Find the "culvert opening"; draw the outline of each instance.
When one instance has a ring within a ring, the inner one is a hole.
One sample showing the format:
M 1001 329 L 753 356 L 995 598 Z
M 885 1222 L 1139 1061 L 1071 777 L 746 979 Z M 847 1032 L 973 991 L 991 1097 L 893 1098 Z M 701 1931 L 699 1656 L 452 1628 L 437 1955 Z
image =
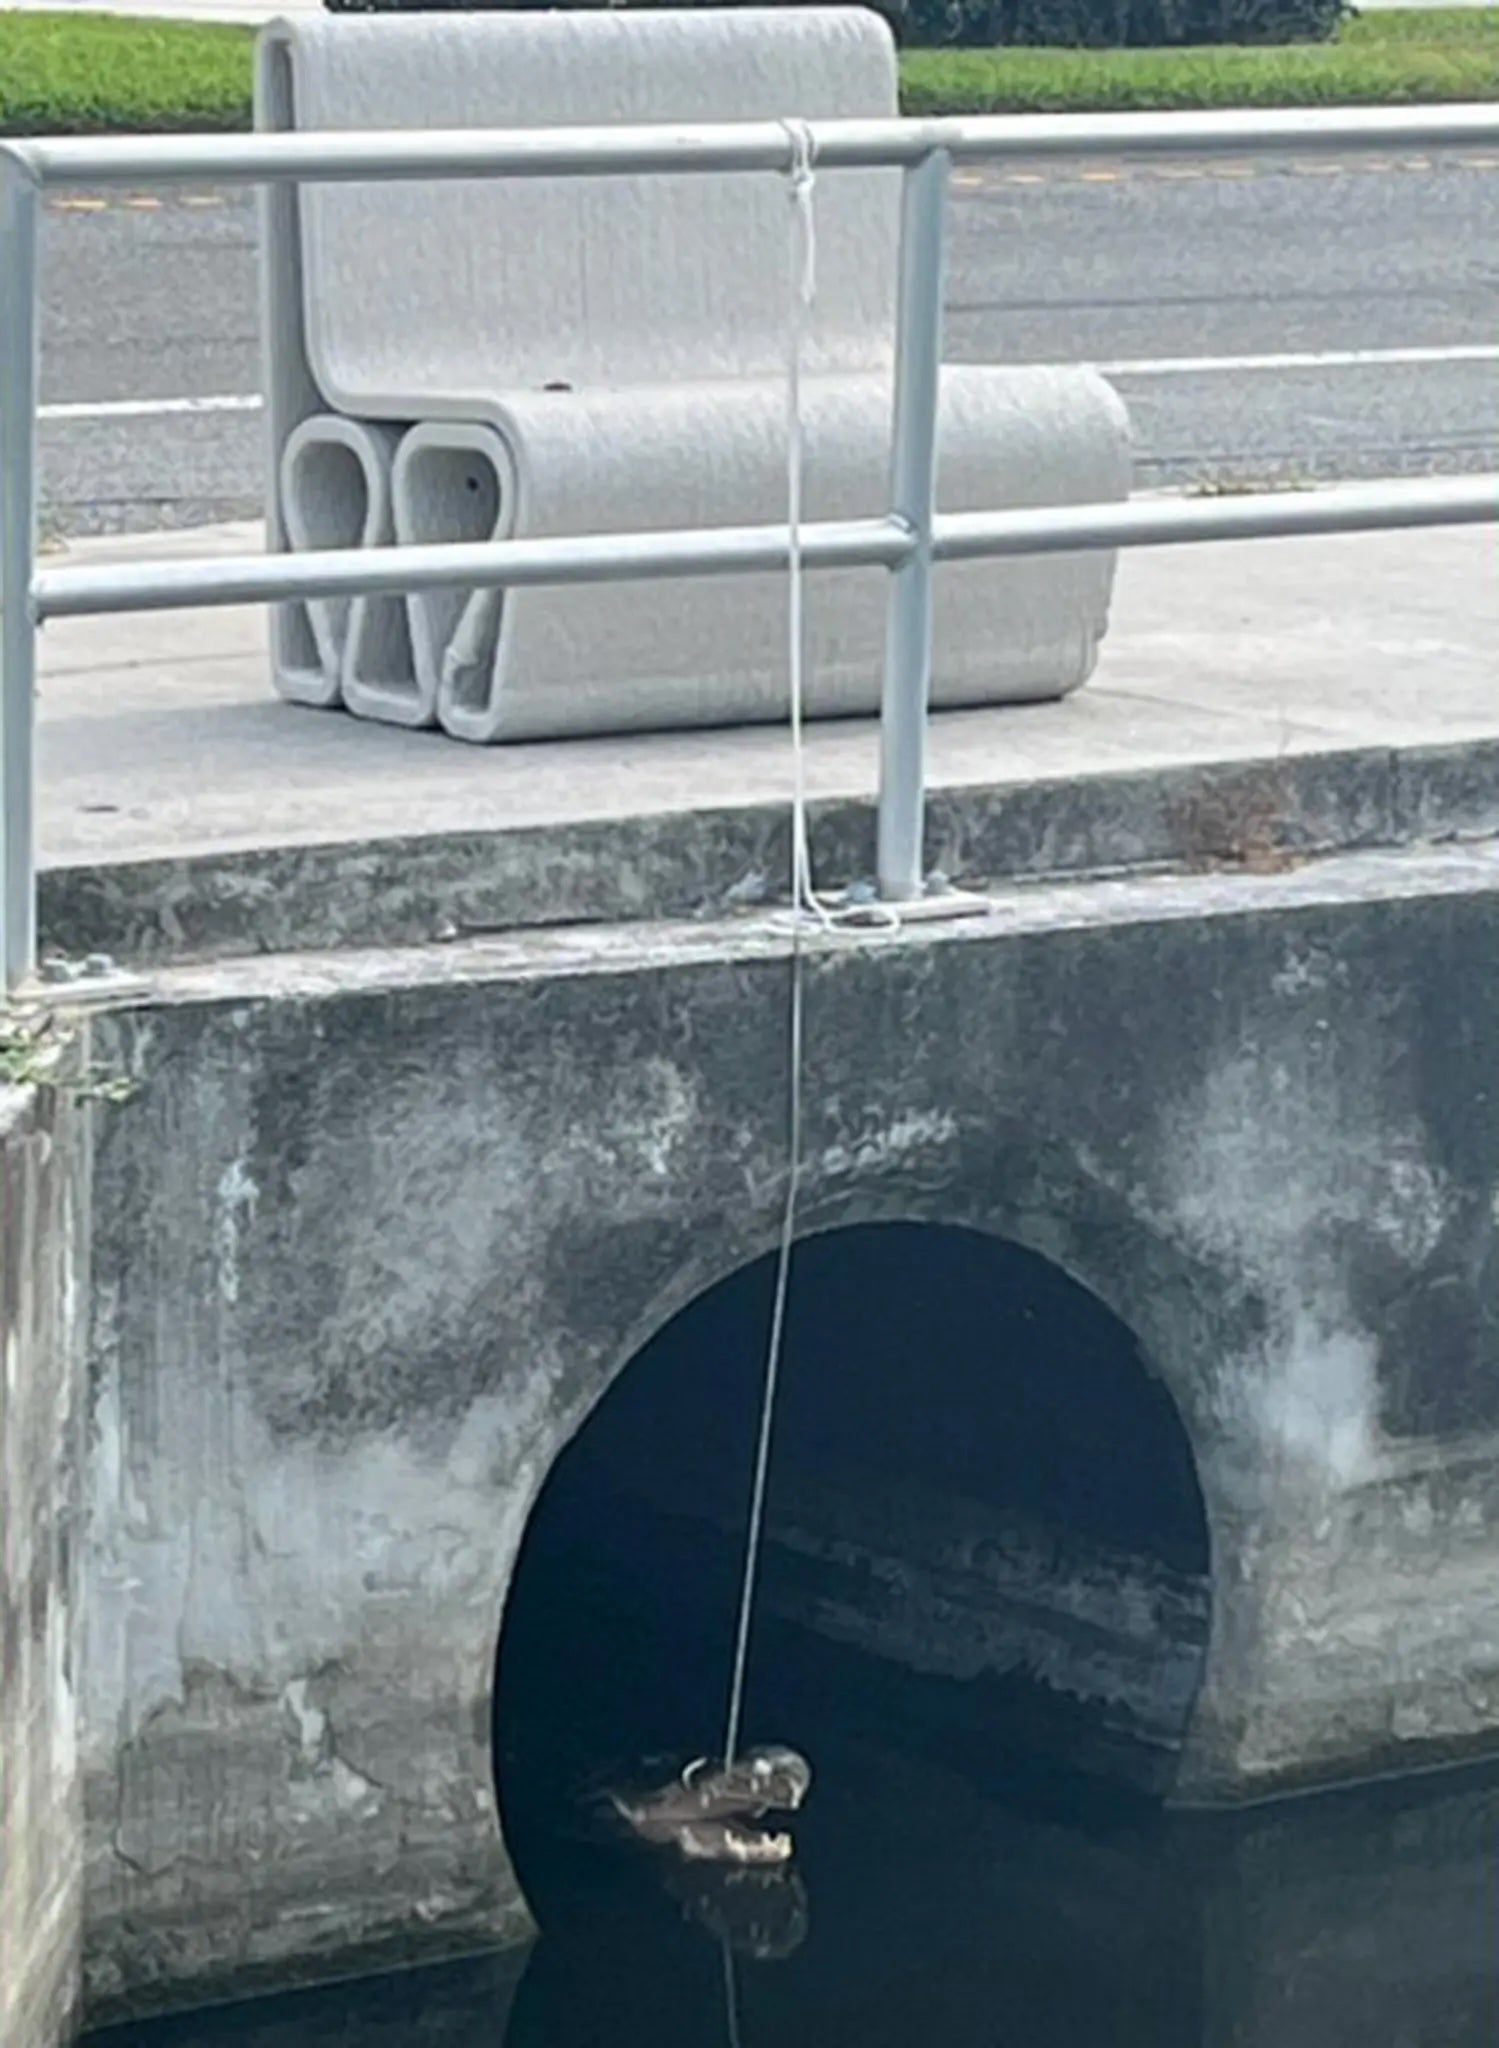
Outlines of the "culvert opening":
M 1120 1319 L 1056 1266 L 1018 1246 L 962 1229 L 875 1224 L 805 1239 L 795 1251 L 744 1739 L 795 1741 L 818 1766 L 818 1806 L 841 1771 L 858 1776 L 874 1753 L 916 1772 L 935 1761 L 1025 1805 L 1113 1786 L 1124 1800 L 1155 1800 L 1169 1788 L 1202 1667 L 1208 1626 L 1209 1540 L 1191 1452 L 1174 1405 Z M 596 1812 L 596 1793 L 653 1757 L 678 1762 L 721 1747 L 745 1516 L 774 1272 L 768 1257 L 718 1283 L 675 1317 L 625 1367 L 551 1471 L 524 1538 L 499 1649 L 494 1737 L 499 1798 L 517 1871 L 544 1924 L 590 1857 L 618 1859 Z

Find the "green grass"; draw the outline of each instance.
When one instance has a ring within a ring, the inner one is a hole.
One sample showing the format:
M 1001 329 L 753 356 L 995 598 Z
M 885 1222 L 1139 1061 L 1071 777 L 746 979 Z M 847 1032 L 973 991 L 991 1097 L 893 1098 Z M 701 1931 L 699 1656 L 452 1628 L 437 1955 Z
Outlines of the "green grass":
M 1331 43 L 1286 46 L 1083 51 L 1048 48 L 906 52 L 901 63 L 906 110 L 917 114 L 1381 103 L 1499 98 L 1499 7 L 1378 13 L 1349 22 Z M 251 34 L 236 26 L 95 16 L 0 12 L 0 133 L 93 133 L 242 128 L 249 120 Z
M 249 120 L 252 32 L 236 26 L 78 14 L 0 12 L 0 133 L 99 133 L 242 128 Z
M 907 111 L 917 114 L 1131 110 L 1483 100 L 1499 98 L 1499 9 L 1380 12 L 1349 21 L 1331 42 L 1267 47 L 1204 46 L 1176 49 L 1078 51 L 1053 48 L 908 52 L 903 60 L 903 97 Z

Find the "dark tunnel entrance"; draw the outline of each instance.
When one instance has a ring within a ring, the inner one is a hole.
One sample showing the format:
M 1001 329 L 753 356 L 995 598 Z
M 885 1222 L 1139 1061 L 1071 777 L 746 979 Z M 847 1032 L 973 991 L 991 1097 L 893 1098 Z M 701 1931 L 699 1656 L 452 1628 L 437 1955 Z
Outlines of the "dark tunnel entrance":
M 747 1742 L 791 1740 L 815 1758 L 821 1797 L 832 1758 L 879 1751 L 963 1769 L 986 1789 L 1030 1799 L 1082 1781 L 1154 1800 L 1167 1790 L 1203 1666 L 1209 1611 L 1209 1540 L 1191 1452 L 1174 1405 L 1125 1326 L 1089 1292 L 1039 1255 L 969 1230 L 896 1224 L 844 1228 L 796 1246 L 744 1731 Z M 494 1739 L 500 1807 L 519 1877 L 546 1925 L 561 1863 L 590 1850 L 594 1793 L 655 1757 L 673 1764 L 720 1748 L 774 1269 L 766 1257 L 709 1289 L 662 1329 L 619 1376 L 553 1469 L 528 1525 L 506 1614 L 497 1671 Z

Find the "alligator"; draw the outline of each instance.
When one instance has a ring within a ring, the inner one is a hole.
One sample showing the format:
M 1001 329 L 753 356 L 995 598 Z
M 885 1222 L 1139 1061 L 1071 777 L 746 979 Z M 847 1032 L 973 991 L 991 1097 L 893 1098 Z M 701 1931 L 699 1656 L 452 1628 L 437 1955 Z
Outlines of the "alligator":
M 685 1860 L 761 1868 L 788 1863 L 795 1849 L 790 1835 L 749 1826 L 772 1812 L 795 1812 L 802 1804 L 811 1785 L 811 1769 L 805 1758 L 788 1747 L 777 1745 L 747 1750 L 728 1763 L 712 1764 L 705 1757 L 688 1764 L 673 1781 L 652 1790 L 633 1792 L 609 1791 L 608 1800 L 615 1813 L 638 1838 L 655 1846 L 675 1848 Z

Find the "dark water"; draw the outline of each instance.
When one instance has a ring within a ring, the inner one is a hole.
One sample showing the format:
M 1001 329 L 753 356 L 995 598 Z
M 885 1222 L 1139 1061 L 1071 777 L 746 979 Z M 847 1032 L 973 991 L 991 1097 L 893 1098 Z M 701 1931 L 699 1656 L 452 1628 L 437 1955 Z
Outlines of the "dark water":
M 1304 1802 L 1235 1819 L 1167 1819 L 1044 1787 L 981 1796 L 961 1773 L 854 1746 L 829 1760 L 800 1825 L 797 1869 L 791 1881 L 684 1872 L 635 1860 L 575 1863 L 571 1888 L 552 1871 L 549 1930 L 525 1958 L 491 1958 L 111 2033 L 109 2048 L 331 2048 L 343 2043 L 436 2048 L 791 2048 L 847 2042 L 950 2048 L 1426 2048 L 1490 2048 L 1499 2036 L 1499 1778 L 1453 1778 Z
M 769 1268 L 751 1268 L 692 1304 L 624 1373 L 554 1470 L 526 1537 L 499 1655 L 495 1752 L 507 1841 L 544 1930 L 534 1949 L 112 2033 L 113 2048 L 807 2048 L 1499 2048 L 1499 1769 L 1303 1800 L 1236 1816 L 1169 1816 L 1146 1792 L 1169 1780 L 1171 1728 L 1154 1730 L 1156 1769 L 1126 1769 L 1121 1728 L 1064 1692 L 995 1677 L 921 1678 L 775 1620 L 777 1486 L 861 1487 L 891 1515 L 898 1486 L 922 1485 L 928 1502 L 982 1493 L 1182 1575 L 1207 1571 L 1204 1515 L 1183 1430 L 1128 1332 L 1044 1262 L 970 1234 L 886 1227 L 838 1233 L 797 1252 L 746 1738 L 796 1743 L 816 1769 L 790 1876 L 739 1875 L 653 1856 L 602 1827 L 588 1793 L 658 1748 L 683 1761 L 721 1730 L 741 1552 L 712 1516 L 717 1501 L 745 1499 L 769 1307 Z

